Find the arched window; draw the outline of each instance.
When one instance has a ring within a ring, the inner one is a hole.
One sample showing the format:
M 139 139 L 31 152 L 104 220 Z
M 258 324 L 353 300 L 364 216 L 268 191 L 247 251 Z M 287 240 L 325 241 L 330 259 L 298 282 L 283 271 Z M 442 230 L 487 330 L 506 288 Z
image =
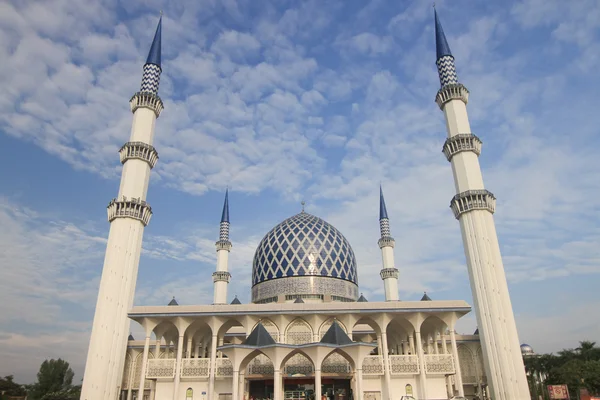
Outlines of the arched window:
M 188 388 L 186 391 L 186 400 L 193 400 L 193 390 L 192 388 Z

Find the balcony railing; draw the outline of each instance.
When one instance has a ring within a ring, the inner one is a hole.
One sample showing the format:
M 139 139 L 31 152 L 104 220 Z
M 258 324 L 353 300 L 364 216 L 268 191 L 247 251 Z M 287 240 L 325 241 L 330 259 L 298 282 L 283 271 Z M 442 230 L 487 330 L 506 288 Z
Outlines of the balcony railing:
M 368 356 L 364 358 L 362 366 L 363 375 L 384 375 L 384 365 L 382 356 L 375 355 L 373 356 Z
M 216 361 L 216 372 L 215 376 L 218 377 L 232 377 L 233 375 L 233 367 L 231 361 L 227 358 L 217 358 Z
M 176 359 L 149 359 L 148 361 L 146 373 L 146 378 L 151 379 L 170 378 L 174 378 L 175 374 L 175 369 Z
M 412 375 L 419 374 L 420 369 L 418 356 L 414 355 L 389 355 L 390 369 L 390 373 L 393 375 Z
M 431 355 L 425 355 L 425 369 L 427 374 L 454 374 L 455 372 L 453 357 L 451 354 L 440 354 L 438 355 L 435 354 Z
M 210 358 L 193 358 L 189 359 L 182 359 L 181 376 L 183 378 L 208 378 L 210 374 Z

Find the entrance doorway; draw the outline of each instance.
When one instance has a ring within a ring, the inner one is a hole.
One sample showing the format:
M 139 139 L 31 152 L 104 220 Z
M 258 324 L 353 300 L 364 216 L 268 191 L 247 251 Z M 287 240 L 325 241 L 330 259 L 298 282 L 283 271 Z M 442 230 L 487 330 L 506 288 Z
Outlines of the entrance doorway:
M 274 399 L 273 393 L 274 391 L 274 383 L 272 379 L 270 380 L 249 380 L 249 395 L 251 399 L 258 400 Z
M 283 382 L 284 388 L 284 400 L 314 400 L 314 393 L 315 387 L 313 378 L 285 378 Z
M 353 400 L 354 398 L 351 387 L 351 379 L 344 379 L 322 378 L 322 395 L 326 397 L 327 400 Z

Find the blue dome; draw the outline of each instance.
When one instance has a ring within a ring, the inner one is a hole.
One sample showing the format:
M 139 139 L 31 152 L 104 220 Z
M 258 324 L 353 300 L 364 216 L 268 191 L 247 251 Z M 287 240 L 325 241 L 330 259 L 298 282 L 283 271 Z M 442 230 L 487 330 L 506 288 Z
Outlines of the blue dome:
M 357 284 L 357 275 L 355 255 L 348 241 L 337 229 L 322 219 L 307 213 L 302 212 L 283 221 L 266 234 L 259 244 L 254 256 L 252 278 L 253 286 L 265 281 L 288 277 L 305 276 L 314 275 L 341 279 Z

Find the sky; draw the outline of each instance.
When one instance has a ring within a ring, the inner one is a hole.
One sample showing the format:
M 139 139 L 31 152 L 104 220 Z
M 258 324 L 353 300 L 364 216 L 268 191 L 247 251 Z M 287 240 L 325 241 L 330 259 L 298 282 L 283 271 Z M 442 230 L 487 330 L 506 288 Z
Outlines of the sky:
M 448 206 L 455 190 L 451 168 L 441 151 L 446 136 L 444 118 L 434 101 L 439 85 L 435 64 L 433 12 L 430 0 L 303 0 L 186 0 L 178 1 L 66 0 L 28 1 L 0 0 L 0 323 L 0 375 L 14 374 L 17 382 L 32 383 L 43 359 L 60 357 L 70 362 L 79 380 L 83 371 L 108 230 L 105 207 L 117 193 L 121 169 L 117 151 L 128 139 L 132 120 L 127 101 L 138 89 L 160 10 L 164 10 L 160 95 L 166 107 L 157 122 L 154 144 L 161 158 L 151 175 L 148 200 L 155 214 L 145 232 L 135 300 L 135 305 L 165 305 L 175 296 L 180 305 L 212 303 L 212 275 L 216 262 L 215 246 L 225 189 L 230 189 L 231 242 L 229 298 L 249 302 L 252 258 L 258 242 L 275 224 L 301 211 L 301 201 L 306 201 L 306 211 L 333 223 L 350 241 L 357 258 L 360 290 L 371 301 L 383 300 L 378 226 L 379 184 L 383 185 L 392 232 L 402 300 L 419 300 L 425 290 L 431 298 L 472 301 L 459 226 Z M 536 352 L 555 352 L 587 340 L 600 341 L 600 165 L 597 103 L 600 90 L 600 3 L 595 0 L 523 0 L 496 2 L 441 0 L 436 5 L 455 59 L 460 81 L 470 90 L 469 113 L 472 130 L 484 142 L 480 160 L 487 189 L 498 197 L 495 219 L 521 341 L 532 345 Z M 474 312 L 460 320 L 458 332 L 472 333 L 476 327 Z M 140 336 L 141 328 L 132 324 L 132 335 Z

